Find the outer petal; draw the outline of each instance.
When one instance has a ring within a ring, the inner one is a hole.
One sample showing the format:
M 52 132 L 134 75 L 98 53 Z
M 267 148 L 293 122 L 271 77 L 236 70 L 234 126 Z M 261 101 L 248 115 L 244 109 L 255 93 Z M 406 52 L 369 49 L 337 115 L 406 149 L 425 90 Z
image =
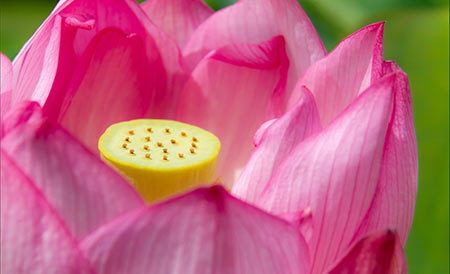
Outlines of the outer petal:
M 369 207 L 375 192 L 378 178 L 386 131 L 392 103 L 392 86 L 395 76 L 385 78 L 367 90 L 338 118 L 317 136 L 300 143 L 278 168 L 258 204 L 273 213 L 284 213 L 295 212 L 311 206 L 314 231 L 311 248 L 313 273 L 323 272 L 340 254 L 341 247 L 347 247 Z
M 271 273 L 307 273 L 309 256 L 306 245 L 296 227 L 233 198 L 222 187 L 217 186 L 207 189 L 199 189 L 185 195 L 151 207 L 133 212 L 102 228 L 82 242 L 82 249 L 87 254 L 98 273 L 126 273 L 130 274 L 141 273 L 167 274 L 172 273 Z
M 185 44 L 197 27 L 210 16 L 215 12 L 201 0 L 148 0 L 141 5 L 141 6 L 146 13 L 155 24 L 166 32 L 169 36 L 175 40 L 180 48 L 183 48 Z
M 289 92 L 297 80 L 304 71 L 313 63 L 325 55 L 326 52 L 313 26 L 304 12 L 295 0 L 287 0 L 283 1 L 275 0 L 242 0 L 237 3 L 216 13 L 203 23 L 194 33 L 183 50 L 183 54 L 186 58 L 189 67 L 192 68 L 206 55 L 212 50 L 217 49 L 229 44 L 240 43 L 259 43 L 275 36 L 282 35 L 286 41 L 286 49 L 291 65 L 289 72 L 288 87 Z
M 144 205 L 140 198 L 127 182 L 65 131 L 60 127 L 49 122 L 39 113 L 33 113 L 28 120 L 23 119 L 3 137 L 1 147 L 33 182 L 64 221 L 75 238 L 80 239 L 99 226 L 108 221 L 129 210 Z M 29 112 L 32 108 L 25 105 L 24 109 Z M 16 112 L 22 112 L 19 107 Z M 22 119 L 28 116 L 21 115 Z
M 34 100 L 43 103 L 50 92 L 57 71 L 60 54 L 60 47 L 63 42 L 61 38 L 63 22 L 63 19 L 59 16 L 50 16 L 38 30 L 34 36 L 25 45 L 16 57 L 13 64 L 14 78 L 13 86 L 14 90 L 11 101 L 12 105 L 24 100 Z M 72 66 L 72 60 L 67 58 L 67 66 Z
M 418 171 L 417 148 L 413 119 L 412 103 L 408 80 L 406 75 L 394 62 L 386 62 L 385 66 L 388 73 L 393 71 L 396 75 L 396 80 L 394 84 L 394 105 L 386 137 L 383 158 L 380 172 L 380 176 L 375 197 L 362 225 L 357 237 L 374 230 L 378 230 L 384 227 L 395 227 L 399 235 L 402 244 L 405 245 L 413 219 L 417 188 Z
M 399 239 L 395 232 L 388 230 L 372 234 L 360 240 L 353 246 L 348 254 L 334 267 L 328 273 L 332 274 L 345 273 L 374 274 L 394 274 L 407 273 L 407 268 L 406 259 Z
M 11 62 L 7 56 L 6 56 L 2 53 L 0 53 L 0 58 L 1 72 L 0 70 L 1 76 L 1 84 L 0 82 L 1 88 L 1 93 L 12 90 L 12 76 L 13 78 L 12 66 Z
M 2 92 L 0 95 L 1 96 L 0 101 L 0 108 L 1 116 L 5 115 L 6 113 L 10 108 L 11 103 L 12 91 L 5 91 L 7 92 Z
M 201 127 L 211 131 L 218 136 L 222 144 L 222 148 L 219 157 L 219 167 L 218 176 L 222 176 L 227 185 L 231 187 L 238 169 L 244 165 L 251 153 L 253 135 L 261 123 L 281 112 L 285 96 L 285 87 L 288 64 L 284 50 L 284 39 L 279 36 L 258 45 L 246 44 L 238 44 L 219 49 L 211 54 L 203 60 L 192 74 L 192 78 L 186 85 L 180 100 L 178 119 Z
M 250 203 L 254 203 L 259 199 L 262 192 L 264 190 L 276 169 L 289 154 L 296 145 L 308 137 L 316 133 L 321 129 L 320 122 L 313 96 L 305 87 L 303 95 L 296 107 L 287 113 L 282 117 L 271 123 L 264 131 L 258 142 L 256 151 L 252 155 L 239 178 L 236 182 L 233 187 L 232 193 Z
M 1 97 L 0 99 L 1 107 L 0 112 L 1 110 L 1 116 L 2 116 L 6 113 L 10 106 L 11 101 L 12 89 L 12 83 L 13 77 L 12 66 L 10 61 L 9 58 L 4 55 L 5 54 L 0 53 L 1 71 L 0 70 L 1 76 L 0 82 L 1 86 L 0 93 Z
M 1 155 L 1 251 L 1 267 L 2 273 L 24 274 L 43 273 L 55 274 L 64 273 L 93 273 L 88 262 L 84 258 L 78 248 L 77 244 L 58 217 L 51 206 L 42 194 L 2 150 Z
M 306 86 L 314 95 L 318 108 L 322 124 L 325 126 L 347 107 L 356 97 L 370 85 L 381 77 L 383 60 L 382 51 L 383 27 L 384 23 L 377 23 L 366 27 L 353 34 L 344 40 L 326 57 L 312 65 L 305 73 L 297 83 L 297 87 L 293 92 L 289 101 L 289 106 L 294 106 L 301 95 L 301 86 Z

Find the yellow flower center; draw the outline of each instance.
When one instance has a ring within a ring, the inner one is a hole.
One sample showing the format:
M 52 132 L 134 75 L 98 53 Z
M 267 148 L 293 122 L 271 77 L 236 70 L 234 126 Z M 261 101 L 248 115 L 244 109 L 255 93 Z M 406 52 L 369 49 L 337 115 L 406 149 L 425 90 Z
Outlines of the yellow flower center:
M 114 124 L 109 127 L 99 139 L 98 147 L 103 158 L 125 176 L 143 197 L 145 201 L 150 202 L 178 193 L 185 191 L 199 185 L 205 185 L 214 183 L 217 164 L 217 158 L 220 148 L 220 140 L 210 132 L 194 126 L 179 122 L 167 120 L 160 120 L 140 119 Z

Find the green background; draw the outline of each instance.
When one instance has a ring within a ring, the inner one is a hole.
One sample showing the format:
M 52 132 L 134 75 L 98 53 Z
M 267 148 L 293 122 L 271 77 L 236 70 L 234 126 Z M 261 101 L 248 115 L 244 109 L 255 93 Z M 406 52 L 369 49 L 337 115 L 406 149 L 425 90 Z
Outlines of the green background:
M 395 60 L 408 73 L 412 89 L 419 154 L 419 186 L 414 224 L 406 247 L 406 251 L 410 273 L 449 273 L 449 115 L 449 0 L 299 0 L 300 3 L 310 17 L 329 51 L 333 49 L 340 40 L 367 24 L 378 21 L 386 21 L 384 42 L 385 58 Z M 2 1 L 0 13 L 0 50 L 12 59 L 26 41 L 49 14 L 57 1 L 22 1 Z M 215 10 L 234 2 L 225 0 L 206 0 Z

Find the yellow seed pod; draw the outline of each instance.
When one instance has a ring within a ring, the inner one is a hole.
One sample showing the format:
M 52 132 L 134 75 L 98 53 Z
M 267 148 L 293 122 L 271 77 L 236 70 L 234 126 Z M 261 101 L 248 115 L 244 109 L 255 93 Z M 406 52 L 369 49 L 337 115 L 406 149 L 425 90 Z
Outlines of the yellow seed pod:
M 220 140 L 210 132 L 194 126 L 176 121 L 163 120 L 140 119 L 118 123 L 110 126 L 99 139 L 98 147 L 103 158 L 125 176 L 129 181 L 143 197 L 145 201 L 150 202 L 194 188 L 195 186 L 212 184 L 216 178 L 217 158 L 220 148 Z M 191 146 L 195 139 L 195 147 Z

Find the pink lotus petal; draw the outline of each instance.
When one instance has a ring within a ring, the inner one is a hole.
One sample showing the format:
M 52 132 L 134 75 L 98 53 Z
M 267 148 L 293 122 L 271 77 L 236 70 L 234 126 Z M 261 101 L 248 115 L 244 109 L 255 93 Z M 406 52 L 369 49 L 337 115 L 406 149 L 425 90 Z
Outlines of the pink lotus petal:
M 73 1 L 74 0 L 59 0 L 56 5 L 52 13 L 53 13 L 57 10 L 58 10 L 63 6 L 64 6 Z
M 255 133 L 254 137 L 253 138 L 253 145 L 256 147 L 258 147 L 261 142 L 263 135 L 264 137 L 265 132 L 272 124 L 278 120 L 277 118 L 274 118 L 263 123 L 258 129 Z
M 276 169 L 285 159 L 296 145 L 308 137 L 318 132 L 321 128 L 319 118 L 313 96 L 305 87 L 303 95 L 296 107 L 282 117 L 273 122 L 266 128 L 259 141 L 257 148 L 246 165 L 241 175 L 234 185 L 232 191 L 233 194 L 250 203 L 254 203 L 259 199 L 261 194 L 267 185 Z
M 13 85 L 14 89 L 12 96 L 12 104 L 27 100 L 33 100 L 43 104 L 50 92 L 57 72 L 59 56 L 61 44 L 61 36 L 63 21 L 60 15 L 48 18 L 19 53 L 14 60 L 13 66 L 14 74 L 14 81 Z
M 12 84 L 13 76 L 12 65 L 8 57 L 7 58 L 4 54 L 0 53 L 1 71 L 0 70 L 1 76 L 0 82 L 1 86 L 0 92 L 1 96 L 0 103 L 1 101 L 1 116 L 3 116 L 8 110 L 10 106 L 12 93 Z
M 79 250 L 77 244 L 55 211 L 42 194 L 8 156 L 2 149 L 1 154 L 1 267 L 2 273 L 26 274 L 41 273 L 55 274 L 66 273 L 94 273 L 90 268 L 89 262 L 85 259 Z
M 310 245 L 314 229 L 314 227 L 312 215 L 312 211 L 310 207 L 309 207 L 297 212 L 293 212 L 282 214 L 279 215 L 279 217 L 293 224 L 294 225 L 298 226 L 301 233 L 308 245 Z
M 412 224 L 416 197 L 418 172 L 417 149 L 413 118 L 411 95 L 407 76 L 394 62 L 386 62 L 385 65 L 389 72 L 392 71 L 396 74 L 396 79 L 394 83 L 394 104 L 387 133 L 379 180 L 375 197 L 357 236 L 386 227 L 395 227 L 399 235 L 402 244 L 405 245 L 408 234 Z
M 1 72 L 1 93 L 7 92 L 12 90 L 12 79 L 13 77 L 12 66 L 11 62 L 8 57 L 1 53 L 0 52 L 0 57 L 1 69 L 0 74 Z
M 0 116 L 4 116 L 8 111 L 10 109 L 12 96 L 12 91 L 10 90 L 11 91 L 2 92 L 0 95 L 0 112 L 1 112 Z
M 151 22 L 140 5 L 133 0 L 99 0 L 95 1 L 85 0 L 74 0 L 70 3 L 63 6 L 58 13 L 65 16 L 81 19 L 78 21 L 86 21 L 87 18 L 95 21 L 95 26 L 92 32 L 88 31 L 77 32 L 74 43 L 79 46 L 75 49 L 79 57 L 85 48 L 87 48 L 90 41 L 95 35 L 104 30 L 110 28 L 115 28 L 127 35 L 136 35 L 142 38 L 145 43 L 149 43 L 148 51 L 153 50 L 154 44 L 156 44 L 167 72 L 171 76 L 168 85 L 172 84 L 172 78 L 177 76 L 178 73 L 184 73 L 181 67 L 180 60 L 180 52 L 175 42 L 171 39 Z
M 135 1 L 127 0 L 92 1 L 88 0 L 74 0 L 64 2 L 56 8 L 34 35 L 27 43 L 14 61 L 14 82 L 15 88 L 12 98 L 12 104 L 25 100 L 36 100 L 42 105 L 50 116 L 59 118 L 64 114 L 76 91 L 71 89 L 70 84 L 74 85 L 83 78 L 79 72 L 87 67 L 86 63 L 91 61 L 93 66 L 103 60 L 86 60 L 95 43 L 99 43 L 99 37 L 110 31 L 114 31 L 122 33 L 124 37 L 135 42 L 126 43 L 119 41 L 119 46 L 111 42 L 108 48 L 104 43 L 102 47 L 111 54 L 120 49 L 126 50 L 122 60 L 111 58 L 105 61 L 114 62 L 108 66 L 119 68 L 132 51 L 134 59 L 143 60 L 143 65 L 136 67 L 123 66 L 129 69 L 127 83 L 121 83 L 123 87 L 132 85 L 128 82 L 140 80 L 145 72 L 135 70 L 145 68 L 147 64 L 155 65 L 146 75 L 148 85 L 152 86 L 157 82 L 156 88 L 162 93 L 169 89 L 172 93 L 166 94 L 176 101 L 178 93 L 186 77 L 185 73 L 180 62 L 180 52 L 175 42 L 152 24 L 141 8 Z M 173 112 L 173 102 L 167 110 Z
M 164 274 L 169 273 L 271 273 L 307 273 L 309 257 L 307 247 L 297 228 L 284 221 L 259 210 L 232 197 L 221 187 L 216 186 L 197 190 L 166 202 L 141 210 L 137 210 L 99 229 L 82 242 L 81 247 L 90 259 L 94 268 L 99 274 L 125 273 L 129 274 L 142 273 Z
M 23 118 L 2 140 L 1 147 L 33 182 L 64 221 L 75 238 L 80 239 L 99 226 L 113 219 L 126 211 L 143 205 L 142 200 L 126 181 L 60 127 L 51 123 L 39 113 L 39 109 L 27 106 L 15 110 L 19 112 L 23 109 L 36 111 L 32 114 L 15 115 Z M 26 120 L 27 115 L 30 119 Z
M 141 6 L 150 19 L 154 23 L 168 34 L 171 38 L 175 40 L 180 48 L 183 48 L 185 44 L 197 27 L 210 16 L 215 12 L 200 0 L 148 0 L 141 5 Z
M 37 102 L 24 102 L 26 103 L 21 103 L 14 107 L 12 111 L 7 112 L 6 114 L 1 116 L 1 136 L 2 138 L 12 131 L 17 127 L 22 125 L 24 123 L 38 123 L 42 120 L 41 109 Z
M 313 63 L 323 57 L 326 53 L 321 41 L 309 19 L 295 0 L 286 0 L 282 1 L 276 0 L 242 0 L 229 7 L 218 11 L 197 28 L 183 50 L 183 54 L 186 58 L 187 64 L 191 69 L 206 55 L 212 50 L 217 49 L 229 44 L 242 43 L 256 44 L 275 36 L 282 35 L 286 41 L 286 51 L 291 63 L 287 87 L 289 92 L 301 74 Z
M 312 263 L 313 273 L 320 273 L 326 269 L 329 263 L 337 259 L 344 247 L 348 246 L 360 223 L 368 210 L 376 188 L 386 132 L 392 103 L 392 87 L 395 77 L 391 76 L 383 79 L 368 89 L 333 122 L 318 135 L 300 143 L 283 162 L 273 176 L 261 199 L 257 204 L 274 213 L 280 214 L 302 210 L 310 206 L 313 212 L 314 232 L 310 249 L 313 259 Z
M 169 110 L 171 101 L 171 93 L 167 92 L 164 69 L 160 57 L 156 48 L 147 53 L 142 39 L 138 36 L 127 37 L 116 29 L 109 29 L 100 33 L 92 40 L 91 44 L 80 59 L 79 63 L 65 93 L 59 92 L 54 95 L 64 95 L 64 98 L 51 98 L 58 102 L 62 102 L 67 104 L 66 110 L 62 109 L 59 119 L 61 124 L 93 151 L 97 152 L 98 139 L 108 126 L 121 121 L 147 117 L 162 117 Z M 56 106 L 47 105 L 56 110 Z
M 341 261 L 327 273 L 332 274 L 348 273 L 369 274 L 394 274 L 407 273 L 407 267 L 405 255 L 404 255 L 400 241 L 396 233 L 390 230 L 375 233 L 365 237 L 358 241 Z
M 315 63 L 309 68 L 298 82 L 289 101 L 290 106 L 294 106 L 301 94 L 301 86 L 305 85 L 314 95 L 318 108 L 322 124 L 325 126 L 347 107 L 354 99 L 372 83 L 373 83 L 381 77 L 383 57 L 382 52 L 383 27 L 384 23 L 377 23 L 366 27 L 351 35 L 340 43 L 328 56 Z
M 253 149 L 252 138 L 259 125 L 268 119 L 273 117 L 282 112 L 285 95 L 285 87 L 288 64 L 284 49 L 284 39 L 279 36 L 258 45 L 248 44 L 236 44 L 225 47 L 211 53 L 195 69 L 180 98 L 179 111 L 177 119 L 202 127 L 212 132 L 219 137 L 222 145 L 219 161 L 218 174 L 228 186 L 231 186 L 239 169 L 243 167 Z

